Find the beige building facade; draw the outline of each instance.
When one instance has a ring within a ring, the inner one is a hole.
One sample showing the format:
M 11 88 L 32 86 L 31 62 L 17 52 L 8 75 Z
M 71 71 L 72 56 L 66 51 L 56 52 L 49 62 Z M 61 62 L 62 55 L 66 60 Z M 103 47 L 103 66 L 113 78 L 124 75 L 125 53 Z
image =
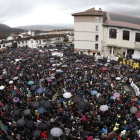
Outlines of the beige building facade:
M 116 13 L 104 12 L 100 9 L 96 10 L 93 8 L 83 12 L 72 14 L 74 17 L 74 44 L 75 50 L 82 51 L 86 50 L 90 50 L 96 53 L 96 52 L 104 55 L 105 57 L 110 56 L 114 56 L 118 54 L 119 54 L 123 57 L 129 56 L 130 55 L 134 57 L 135 58 L 140 58 L 140 18 L 138 17 L 134 17 L 129 15 L 125 15 Z

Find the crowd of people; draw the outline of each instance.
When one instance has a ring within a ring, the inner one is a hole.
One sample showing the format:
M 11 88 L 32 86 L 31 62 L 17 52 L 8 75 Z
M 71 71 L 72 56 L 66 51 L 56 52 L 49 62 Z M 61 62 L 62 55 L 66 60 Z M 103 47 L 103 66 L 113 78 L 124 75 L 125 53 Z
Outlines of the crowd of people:
M 119 61 L 112 61 L 108 64 L 106 59 L 99 60 L 95 60 L 94 56 L 74 53 L 73 48 L 69 47 L 64 49 L 60 48 L 57 50 L 63 52 L 63 56 L 54 56 L 50 50 L 46 48 L 34 49 L 25 47 L 19 48 L 0 53 L 0 140 L 45 140 L 49 139 L 70 140 L 91 140 L 95 139 L 106 140 L 138 140 L 140 136 L 140 113 L 139 109 L 140 105 L 140 97 L 135 95 L 125 87 L 129 85 L 129 77 L 139 87 L 139 82 L 140 78 L 139 73 L 139 69 L 134 70 L 132 66 L 129 65 L 119 64 Z

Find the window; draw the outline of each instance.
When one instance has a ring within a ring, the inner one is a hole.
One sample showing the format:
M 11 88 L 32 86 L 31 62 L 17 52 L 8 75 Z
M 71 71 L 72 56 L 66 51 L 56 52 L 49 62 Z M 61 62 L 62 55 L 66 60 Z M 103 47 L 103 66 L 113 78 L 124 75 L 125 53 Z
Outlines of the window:
M 99 31 L 99 27 L 100 26 L 96 25 L 96 31 Z
M 136 42 L 140 42 L 140 33 L 136 32 L 135 36 L 135 40 Z
M 98 44 L 95 44 L 95 49 L 98 50 Z
M 99 17 L 95 17 L 95 22 L 99 22 Z
M 117 37 L 117 29 L 109 29 L 109 38 L 113 38 L 116 39 Z
M 98 41 L 98 35 L 95 36 L 95 41 Z
M 123 40 L 129 40 L 130 38 L 130 31 L 124 30 L 123 31 Z

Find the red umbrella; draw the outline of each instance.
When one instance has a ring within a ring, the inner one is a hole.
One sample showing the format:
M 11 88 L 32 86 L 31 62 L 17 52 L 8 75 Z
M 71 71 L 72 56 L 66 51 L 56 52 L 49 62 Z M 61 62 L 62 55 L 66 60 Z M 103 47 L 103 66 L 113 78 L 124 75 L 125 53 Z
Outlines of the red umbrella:
M 137 118 L 140 118 L 140 110 L 136 112 L 135 115 Z
M 2 78 L 4 77 L 0 77 L 0 80 L 4 79 Z
M 107 69 L 108 68 L 102 67 L 102 71 L 106 71 Z
M 116 132 L 113 131 L 109 133 L 107 137 L 108 140 L 111 140 L 116 137 Z
M 50 66 L 50 64 L 48 63 L 45 65 Z
M 20 67 L 17 67 L 16 70 L 20 70 Z

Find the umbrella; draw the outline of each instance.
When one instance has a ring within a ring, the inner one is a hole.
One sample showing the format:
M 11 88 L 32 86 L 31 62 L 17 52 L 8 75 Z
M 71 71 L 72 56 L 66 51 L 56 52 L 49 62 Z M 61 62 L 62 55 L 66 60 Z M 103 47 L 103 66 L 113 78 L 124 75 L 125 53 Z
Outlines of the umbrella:
M 38 108 L 39 107 L 39 103 L 40 102 L 36 101 L 32 103 L 32 107 L 34 108 Z
M 135 114 L 136 117 L 139 118 L 140 118 L 140 110 L 138 110 Z
M 51 78 L 46 81 L 51 82 L 52 82 L 52 79 Z
M 107 68 L 103 67 L 102 66 L 102 71 L 107 71 Z
M 67 68 L 69 66 L 67 65 L 62 65 L 62 67 Z
M 82 100 L 78 102 L 78 106 L 82 108 L 85 108 L 87 106 L 87 102 L 86 102 L 83 100 Z
M 108 140 L 114 140 L 112 139 L 116 137 L 116 132 L 113 131 L 109 133 L 107 137 Z
M 31 114 L 31 110 L 29 109 L 25 109 L 24 111 L 24 115 L 30 115 Z
M 99 96 L 98 98 L 97 96 L 97 101 L 100 103 L 104 103 L 105 102 L 105 98 L 101 96 Z
M 39 85 L 32 85 L 30 89 L 32 91 L 36 91 L 39 87 Z
M 30 81 L 29 80 L 28 85 L 33 85 L 34 83 L 34 81 Z
M 108 110 L 108 106 L 106 105 L 101 105 L 100 108 L 100 110 L 104 112 Z
M 97 95 L 99 93 L 95 90 L 93 90 L 92 92 L 91 90 L 91 95 Z
M 55 77 L 53 76 L 51 76 L 50 79 L 55 79 Z
M 43 131 L 43 130 L 47 130 L 48 127 L 46 123 L 41 122 L 39 125 L 39 129 Z
M 77 62 L 81 63 L 84 61 L 80 60 Z
M 2 84 L 2 86 L 0 86 L 0 90 L 3 90 L 5 88 Z
M 57 69 L 56 72 L 59 73 L 63 73 L 63 70 L 59 69 Z
M 122 79 L 119 77 L 117 77 L 116 80 L 118 80 L 118 81 Z
M 103 77 L 103 80 L 107 80 L 108 78 L 107 77 Z
M 50 130 L 50 134 L 54 137 L 60 137 L 63 133 L 62 129 L 59 128 L 59 127 L 55 127 Z
M 57 79 L 57 82 L 59 82 L 63 80 L 63 78 L 61 77 Z
M 0 80 L 4 79 L 2 78 L 4 77 L 0 76 Z
M 57 82 L 52 82 L 51 85 L 53 86 L 57 85 Z
M 130 73 L 131 72 L 135 71 L 133 69 L 129 69 Z
M 17 80 L 18 78 L 19 77 L 14 77 L 13 80 Z
M 115 78 L 117 76 L 115 74 L 111 74 L 110 76 L 111 78 Z
M 17 97 L 14 97 L 13 100 L 14 103 L 17 103 L 21 100 Z
M 140 74 L 136 76 L 138 77 L 139 78 L 140 78 Z
M 121 68 L 120 67 L 119 65 L 115 65 L 114 68 L 115 69 L 117 70 Z
M 99 63 L 100 66 L 103 66 L 103 63 Z
M 17 67 L 16 70 L 20 70 L 20 67 Z
M 120 97 L 120 93 L 117 92 L 112 95 L 116 98 L 119 98 Z
M 9 81 L 9 84 L 13 84 L 13 81 Z
M 36 130 L 34 131 L 33 132 L 33 137 L 38 138 L 36 137 L 40 137 L 41 130 L 40 132 L 40 130 Z
M 42 105 L 47 101 L 43 99 L 43 100 L 40 101 L 40 105 Z
M 76 96 L 72 98 L 74 102 L 78 103 L 79 102 L 83 100 L 81 97 L 77 96 Z
M 67 98 L 71 98 L 72 94 L 69 92 L 65 92 L 63 95 L 63 97 L 67 99 Z
M 28 129 L 32 129 L 35 125 L 33 121 L 31 120 L 30 120 L 25 123 L 27 124 L 25 124 Z
M 44 108 L 47 109 L 52 107 L 52 105 L 50 101 L 46 101 L 48 102 L 45 101 L 45 102 L 43 105 Z
M 104 86 L 108 86 L 109 84 L 106 82 L 103 83 Z
M 13 114 L 15 115 L 13 116 L 20 116 L 21 113 L 20 110 L 14 110 Z
M 37 89 L 36 93 L 39 94 L 43 93 L 44 92 L 44 88 L 42 87 L 41 87 Z
M 17 126 L 24 126 L 25 122 L 26 121 L 22 118 L 23 119 L 19 119 L 17 122 Z
M 46 80 L 50 80 L 50 77 L 47 77 Z
M 38 113 L 40 114 L 44 114 L 46 111 L 44 107 L 40 107 L 39 109 L 38 107 Z
M 138 110 L 137 107 L 134 106 L 130 108 L 130 112 L 133 114 L 135 114 L 137 111 Z
M 39 82 L 44 82 L 46 80 L 43 78 L 39 80 L 41 81 Z

